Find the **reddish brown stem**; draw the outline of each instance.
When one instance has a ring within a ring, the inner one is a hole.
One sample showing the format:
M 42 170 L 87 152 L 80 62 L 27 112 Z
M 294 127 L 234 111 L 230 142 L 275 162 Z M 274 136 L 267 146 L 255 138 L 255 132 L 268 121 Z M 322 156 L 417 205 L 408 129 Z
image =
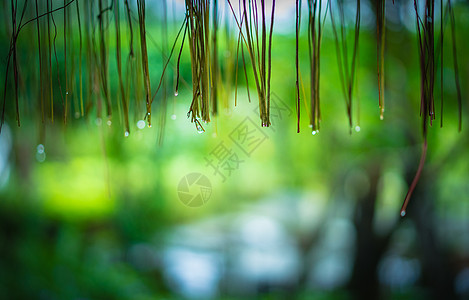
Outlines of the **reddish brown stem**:
M 406 209 L 412 194 L 419 180 L 425 163 L 427 148 L 427 141 L 425 137 L 424 143 L 422 148 L 422 152 L 421 157 L 417 171 L 415 176 L 408 191 L 403 204 L 401 208 L 400 213 L 401 217 L 404 217 L 406 214 Z

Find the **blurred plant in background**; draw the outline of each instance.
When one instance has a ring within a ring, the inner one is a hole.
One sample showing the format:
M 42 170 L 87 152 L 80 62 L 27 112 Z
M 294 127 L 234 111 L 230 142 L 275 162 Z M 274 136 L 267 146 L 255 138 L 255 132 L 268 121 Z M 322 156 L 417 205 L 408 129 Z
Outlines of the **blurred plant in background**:
M 30 41 L 38 42 L 35 22 L 25 26 L 17 42 L 19 108 L 22 117 L 21 128 L 15 124 L 14 80 L 8 80 L 8 108 L 0 136 L 0 299 L 122 299 L 299 298 L 436 298 L 469 296 L 469 168 L 468 137 L 464 126 L 458 134 L 457 98 L 450 42 L 443 44 L 444 64 L 437 67 L 436 82 L 443 73 L 443 90 L 436 86 L 434 93 L 445 97 L 444 126 L 429 126 L 427 162 L 404 219 L 398 215 L 402 200 L 415 175 L 421 144 L 419 48 L 412 1 L 386 2 L 385 84 L 386 106 L 384 121 L 379 118 L 377 73 L 375 2 L 361 1 L 361 21 L 354 88 L 355 121 L 351 135 L 340 83 L 334 34 L 328 19 L 324 23 L 321 45 L 321 133 L 313 135 L 307 130 L 298 131 L 295 106 L 299 90 L 302 100 L 310 85 L 308 26 L 301 25 L 296 47 L 294 3 L 277 1 L 271 58 L 270 127 L 262 128 L 251 64 L 229 5 L 219 0 L 219 20 L 218 39 L 219 67 L 218 112 L 200 135 L 186 116 L 193 99 L 191 57 L 188 47 L 180 48 L 186 28 L 180 31 L 186 7 L 182 1 L 146 3 L 146 33 L 150 84 L 162 83 L 157 95 L 145 95 L 141 53 L 136 41 L 122 53 L 122 75 L 117 71 L 115 18 L 112 13 L 100 14 L 97 1 L 83 4 L 81 30 L 88 30 L 81 44 L 74 11 L 65 19 L 62 11 L 55 12 L 57 61 L 38 78 L 38 53 Z M 211 198 L 199 208 L 185 206 L 178 197 L 178 184 L 185 175 L 195 172 L 205 175 L 211 183 Z M 468 43 L 464 38 L 469 31 L 469 8 L 465 2 L 453 2 L 461 86 L 468 82 Z M 67 125 L 62 120 L 63 109 L 56 77 L 65 78 L 62 22 L 67 22 L 69 110 Z M 249 119 L 264 138 L 253 151 L 243 151 L 232 135 Z M 139 27 L 136 2 L 120 2 L 121 28 Z M 221 144 L 239 160 L 235 168 L 208 164 Z M 11 28 L 8 4 L 3 2 L 4 24 L 1 31 L 1 57 L 8 57 Z M 344 1 L 344 25 L 349 43 L 353 42 L 356 1 Z M 99 73 L 103 62 L 108 63 L 107 94 L 114 113 L 111 119 L 105 111 L 107 98 L 100 86 L 105 75 Z M 83 73 L 94 74 L 83 78 L 84 115 L 80 107 L 79 47 L 83 49 Z M 41 95 L 56 96 L 42 122 Z M 49 64 L 48 41 L 45 33 L 41 62 Z M 148 128 L 148 107 L 143 98 L 152 101 L 153 128 Z M 120 29 L 122 46 L 130 39 L 130 31 Z M 104 51 L 102 57 L 87 50 L 88 45 Z M 467 119 L 467 98 L 463 97 L 463 120 Z M 298 53 L 300 80 L 295 71 L 296 48 Z M 55 31 L 46 18 L 38 25 Z M 300 128 L 308 128 L 309 116 L 301 119 Z M 35 6 L 30 4 L 27 14 L 36 15 Z M 112 1 L 99 1 L 104 11 Z M 123 102 L 128 104 L 128 126 Z M 41 92 L 39 81 L 49 88 Z M 52 89 L 46 85 L 52 74 Z M 84 40 L 91 35 L 96 43 Z M 307 2 L 299 6 L 307 12 Z M 125 54 L 133 46 L 133 56 Z M 175 96 L 177 77 L 180 83 Z

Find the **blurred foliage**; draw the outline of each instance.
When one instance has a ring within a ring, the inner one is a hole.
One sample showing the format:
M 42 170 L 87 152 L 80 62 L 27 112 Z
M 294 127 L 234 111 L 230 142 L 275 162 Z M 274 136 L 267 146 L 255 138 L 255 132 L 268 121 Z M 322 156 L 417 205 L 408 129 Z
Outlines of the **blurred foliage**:
M 268 138 L 250 156 L 244 155 L 229 136 L 246 117 L 259 123 L 255 93 L 251 91 L 252 103 L 248 102 L 242 69 L 239 74 L 238 104 L 235 108 L 233 85 L 223 87 L 228 104 L 200 135 L 186 117 L 192 94 L 190 86 L 182 84 L 177 98 L 171 93 L 175 68 L 174 56 L 167 75 L 168 111 L 160 116 L 166 121 L 163 144 L 159 144 L 158 127 L 138 129 L 139 114 L 131 119 L 131 136 L 123 138 L 121 121 L 117 117 L 110 126 L 92 116 L 75 120 L 66 126 L 59 122 L 44 125 L 32 117 L 31 104 L 36 96 L 26 87 L 37 79 L 36 69 L 28 68 L 28 59 L 36 59 L 28 48 L 28 28 L 18 42 L 24 83 L 21 87 L 23 125 L 17 129 L 12 113 L 0 137 L 0 145 L 11 145 L 11 151 L 0 152 L 10 170 L 0 168 L 0 299 L 175 299 L 192 296 L 173 282 L 164 256 L 179 228 L 186 226 L 196 229 L 207 220 L 235 217 L 247 212 L 267 216 L 277 209 L 277 200 L 286 196 L 288 206 L 276 220 L 288 234 L 300 256 L 297 285 L 264 288 L 261 283 L 254 291 L 230 288 L 230 281 L 235 277 L 228 267 L 213 296 L 233 300 L 245 296 L 272 299 L 292 296 L 301 299 L 346 299 L 378 289 L 377 295 L 386 298 L 426 298 L 431 295 L 457 294 L 455 276 L 469 267 L 469 185 L 469 160 L 467 130 L 467 90 L 463 90 L 464 101 L 463 132 L 457 132 L 456 91 L 454 86 L 450 44 L 445 44 L 444 87 L 445 106 L 443 129 L 436 124 L 429 131 L 429 151 L 423 176 L 405 219 L 399 218 L 399 208 L 417 166 L 420 152 L 419 83 L 418 57 L 415 30 L 391 19 L 388 23 L 386 54 L 386 110 L 383 122 L 379 120 L 376 71 L 376 38 L 372 23 L 361 27 L 357 94 L 360 118 L 354 115 L 359 131 L 349 134 L 344 102 L 339 87 L 334 43 L 328 24 L 323 38 L 321 64 L 322 129 L 313 137 L 308 127 L 307 113 L 303 110 L 302 131 L 296 135 L 294 54 L 295 38 L 293 33 L 274 35 L 272 57 L 272 86 L 274 103 L 285 110 L 273 111 L 272 127 L 262 129 Z M 329 288 L 311 279 L 312 257 L 321 251 L 328 239 L 347 239 L 353 239 L 346 249 L 355 266 L 361 266 L 360 254 L 376 260 L 367 274 L 356 273 L 350 267 L 344 283 Z M 191 172 L 201 172 L 211 180 L 212 192 L 209 202 L 201 208 L 188 208 L 178 200 L 177 187 L 182 177 Z M 390 254 L 420 262 L 420 276 L 407 286 L 396 287 L 380 279 L 378 267 Z M 456 14 L 461 83 L 469 81 L 469 44 L 465 38 L 469 32 L 469 7 L 464 3 L 458 3 Z M 205 161 L 221 141 L 244 161 L 224 181 Z M 214 226 L 197 234 L 209 239 L 213 231 L 233 240 L 222 248 L 229 259 L 236 249 L 229 249 L 230 245 L 242 248 L 242 236 L 229 221 L 227 226 Z M 158 42 L 149 44 L 149 61 L 152 84 L 158 81 L 163 64 Z M 304 89 L 308 90 L 308 63 L 307 41 L 305 37 L 300 42 L 300 58 Z M 189 53 L 185 48 L 181 60 L 181 76 L 184 82 L 191 82 Z M 342 236 L 329 227 L 336 220 L 353 226 L 353 234 Z M 114 59 L 110 55 L 110 77 L 112 96 L 118 93 Z M 158 14 L 152 10 L 147 31 L 159 33 Z M 8 39 L 4 29 L 1 33 L 0 56 L 6 58 Z M 42 163 L 37 157 L 37 144 L 44 144 L 46 156 Z M 220 52 L 231 58 L 235 50 L 221 43 Z M 439 274 L 452 282 L 436 286 L 433 277 Z M 356 278 L 373 279 L 366 288 L 356 284 Z M 171 23 L 169 37 L 174 37 L 178 25 Z M 196 266 L 187 273 L 204 272 Z M 158 99 L 152 109 L 158 111 Z

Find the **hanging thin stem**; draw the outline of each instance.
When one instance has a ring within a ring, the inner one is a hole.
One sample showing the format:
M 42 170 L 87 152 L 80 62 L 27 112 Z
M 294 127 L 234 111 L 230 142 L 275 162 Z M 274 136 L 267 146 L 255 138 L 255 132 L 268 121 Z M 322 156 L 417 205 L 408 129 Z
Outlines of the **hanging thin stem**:
M 145 16 L 145 0 L 137 0 L 138 12 L 140 32 L 140 40 L 142 60 L 143 74 L 144 84 L 146 95 L 146 112 L 147 112 L 145 117 L 148 123 L 148 127 L 151 127 L 151 91 L 149 70 L 148 63 L 148 58 L 146 41 Z
M 83 118 L 84 114 L 83 91 L 82 62 L 82 35 L 81 20 L 80 15 L 79 2 L 77 1 L 76 3 L 77 17 L 79 33 L 79 79 L 80 99 L 80 109 L 81 115 Z
M 40 96 L 40 100 L 41 118 L 43 124 L 45 121 L 44 104 L 43 83 L 43 72 L 42 61 L 41 40 L 40 30 L 39 17 L 38 19 L 37 17 L 36 24 L 37 28 L 38 46 L 39 67 L 39 74 Z M 38 18 L 39 15 L 38 0 L 36 0 L 35 5 L 36 11 L 36 15 Z
M 121 50 L 120 33 L 120 23 L 119 4 L 119 0 L 114 0 L 114 17 L 115 21 L 116 41 L 116 57 L 117 69 L 119 81 L 119 85 L 121 97 L 123 113 L 124 117 L 124 126 L 125 130 L 124 135 L 129 137 L 130 131 L 128 111 L 128 106 L 122 76 Z
M 384 116 L 384 111 L 385 107 L 384 100 L 384 60 L 385 38 L 385 0 L 378 0 L 376 7 L 376 16 L 377 40 L 377 67 L 378 89 L 378 95 L 380 115 L 380 119 L 383 120 Z
M 454 67 L 455 81 L 457 93 L 458 107 L 458 129 L 460 133 L 462 129 L 462 98 L 460 85 L 459 74 L 458 62 L 457 59 L 456 40 L 455 27 L 456 29 L 455 23 L 454 12 L 451 5 L 451 0 L 448 0 L 448 5 L 450 17 L 451 26 L 452 40 L 453 60 L 454 64 L 453 65 Z

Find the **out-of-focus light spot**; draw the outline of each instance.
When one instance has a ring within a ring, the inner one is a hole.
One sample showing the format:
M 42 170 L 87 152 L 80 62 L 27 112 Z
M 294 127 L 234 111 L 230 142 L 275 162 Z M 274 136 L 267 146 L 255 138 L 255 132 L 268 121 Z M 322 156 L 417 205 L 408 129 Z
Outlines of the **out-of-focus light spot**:
M 195 251 L 191 249 L 183 247 L 172 247 L 165 250 L 164 261 L 164 273 L 171 289 L 189 299 L 210 299 L 216 296 L 221 275 L 221 258 L 214 253 L 206 251 Z
M 400 256 L 393 255 L 384 258 L 379 265 L 378 270 L 378 274 L 380 282 L 388 286 L 393 289 L 400 289 L 411 286 L 417 281 L 420 275 L 420 266 L 419 262 L 415 259 L 408 259 Z
M 239 243 L 233 259 L 236 263 L 233 264 L 233 271 L 237 276 L 240 282 L 244 282 L 246 288 L 254 288 L 259 284 L 269 284 L 273 285 L 295 281 L 300 267 L 300 261 L 299 254 L 290 236 L 283 226 L 275 219 L 268 216 L 256 216 L 248 214 L 237 219 L 234 225 L 237 229 L 236 236 L 239 240 Z
M 313 285 L 321 289 L 326 290 L 331 290 L 339 287 L 345 284 L 349 277 L 351 269 L 351 265 L 347 257 L 341 253 L 336 251 L 330 252 L 316 263 L 313 267 L 311 274 Z
M 37 153 L 41 154 L 44 153 L 44 146 L 43 144 L 39 144 L 37 147 Z
M 41 163 L 45 161 L 46 157 L 45 149 L 43 144 L 39 144 L 36 148 L 36 160 Z
M 36 160 L 41 163 L 45 161 L 46 157 L 46 153 L 44 152 L 41 153 L 37 152 L 36 155 Z
M 139 129 L 143 129 L 145 126 L 145 121 L 143 120 L 139 120 L 137 123 L 137 128 Z
M 9 158 L 12 144 L 11 133 L 7 123 L 4 123 L 2 129 L 0 136 L 0 188 L 6 185 L 8 181 L 10 173 L 10 167 Z

